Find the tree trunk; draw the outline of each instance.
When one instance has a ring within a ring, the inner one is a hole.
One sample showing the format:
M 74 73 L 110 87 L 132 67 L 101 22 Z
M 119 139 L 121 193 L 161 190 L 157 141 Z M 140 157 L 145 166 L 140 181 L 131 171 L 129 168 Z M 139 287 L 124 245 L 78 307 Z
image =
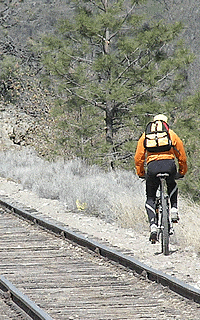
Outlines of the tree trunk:
M 106 141 L 109 145 L 110 144 L 109 156 L 108 157 L 110 166 L 113 171 L 114 169 L 114 162 L 115 158 L 114 151 L 113 132 L 113 126 L 114 110 L 113 108 L 109 106 L 106 111 Z
M 111 108 L 107 108 L 106 113 L 106 141 L 112 145 L 113 145 L 113 109 Z

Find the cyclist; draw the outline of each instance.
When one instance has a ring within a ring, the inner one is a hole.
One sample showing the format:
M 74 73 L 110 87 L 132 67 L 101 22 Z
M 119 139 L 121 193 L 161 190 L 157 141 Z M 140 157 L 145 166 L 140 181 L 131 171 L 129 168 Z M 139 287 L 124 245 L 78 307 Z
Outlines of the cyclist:
M 176 133 L 173 130 L 169 129 L 170 138 L 172 142 L 172 146 L 169 151 L 159 152 L 150 152 L 146 150 L 144 146 L 145 132 L 142 135 L 138 141 L 136 152 L 134 157 L 136 170 L 138 177 L 146 179 L 146 197 L 147 197 L 145 205 L 150 225 L 150 236 L 149 241 L 157 240 L 157 231 L 155 209 L 156 192 L 158 188 L 159 184 L 159 178 L 155 176 L 159 173 L 168 173 L 169 177 L 166 179 L 167 185 L 167 191 L 170 199 L 171 209 L 171 219 L 174 223 L 179 221 L 177 202 L 178 190 L 175 178 L 181 178 L 186 174 L 187 170 L 187 161 L 186 154 L 184 148 L 183 143 Z M 165 122 L 168 127 L 167 118 L 164 114 L 160 114 L 155 116 L 153 120 L 161 120 Z M 178 173 L 175 161 L 175 157 L 177 158 L 179 167 Z M 147 173 L 145 174 L 144 164 L 146 160 L 147 166 Z

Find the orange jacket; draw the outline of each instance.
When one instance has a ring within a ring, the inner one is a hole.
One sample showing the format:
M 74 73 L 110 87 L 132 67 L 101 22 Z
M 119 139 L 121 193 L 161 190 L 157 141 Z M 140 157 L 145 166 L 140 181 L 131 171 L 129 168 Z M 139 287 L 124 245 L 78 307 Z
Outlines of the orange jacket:
M 135 162 L 136 171 L 139 176 L 144 176 L 145 172 L 144 166 L 145 158 L 147 164 L 152 161 L 156 160 L 171 159 L 175 159 L 175 156 L 178 160 L 179 168 L 179 173 L 183 175 L 187 172 L 187 159 L 183 144 L 183 143 L 176 133 L 173 130 L 169 129 L 169 131 L 170 137 L 172 141 L 172 145 L 176 148 L 172 148 L 168 151 L 157 153 L 151 153 L 147 151 L 144 147 L 144 145 L 145 133 L 143 133 L 138 142 L 136 151 L 135 156 L 134 158 Z

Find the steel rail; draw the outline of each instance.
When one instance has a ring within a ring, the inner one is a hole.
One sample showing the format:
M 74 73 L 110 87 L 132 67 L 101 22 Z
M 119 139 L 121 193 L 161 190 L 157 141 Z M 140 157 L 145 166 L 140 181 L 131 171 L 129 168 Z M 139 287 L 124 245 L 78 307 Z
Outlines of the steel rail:
M 118 263 L 123 266 L 135 271 L 138 274 L 152 281 L 159 283 L 180 295 L 197 303 L 200 304 L 200 290 L 197 289 L 181 281 L 174 277 L 168 275 L 162 272 L 152 268 L 141 262 L 132 257 L 130 257 L 108 247 L 74 232 L 63 226 L 58 226 L 55 222 L 50 222 L 42 218 L 40 218 L 34 214 L 27 211 L 19 208 L 9 203 L 2 199 L 0 199 L 0 205 L 4 206 L 15 214 L 21 217 L 26 220 L 30 221 L 47 230 L 52 232 L 57 235 L 72 241 L 97 253 L 100 255 Z
M 18 290 L 11 282 L 4 277 L 5 276 L 0 275 L 0 289 L 1 291 L 9 293 L 9 296 L 12 301 L 30 317 L 30 319 L 39 320 L 54 320 L 49 315 L 40 308 L 25 295 Z

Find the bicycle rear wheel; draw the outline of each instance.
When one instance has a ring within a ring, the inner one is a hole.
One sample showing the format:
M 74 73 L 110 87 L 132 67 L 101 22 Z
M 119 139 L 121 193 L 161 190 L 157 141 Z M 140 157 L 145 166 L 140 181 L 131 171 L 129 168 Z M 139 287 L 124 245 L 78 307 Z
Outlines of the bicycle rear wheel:
M 169 255 L 169 212 L 168 201 L 168 197 L 165 197 L 162 202 L 162 211 L 163 209 L 162 216 L 162 224 L 161 239 L 162 253 L 165 255 Z

